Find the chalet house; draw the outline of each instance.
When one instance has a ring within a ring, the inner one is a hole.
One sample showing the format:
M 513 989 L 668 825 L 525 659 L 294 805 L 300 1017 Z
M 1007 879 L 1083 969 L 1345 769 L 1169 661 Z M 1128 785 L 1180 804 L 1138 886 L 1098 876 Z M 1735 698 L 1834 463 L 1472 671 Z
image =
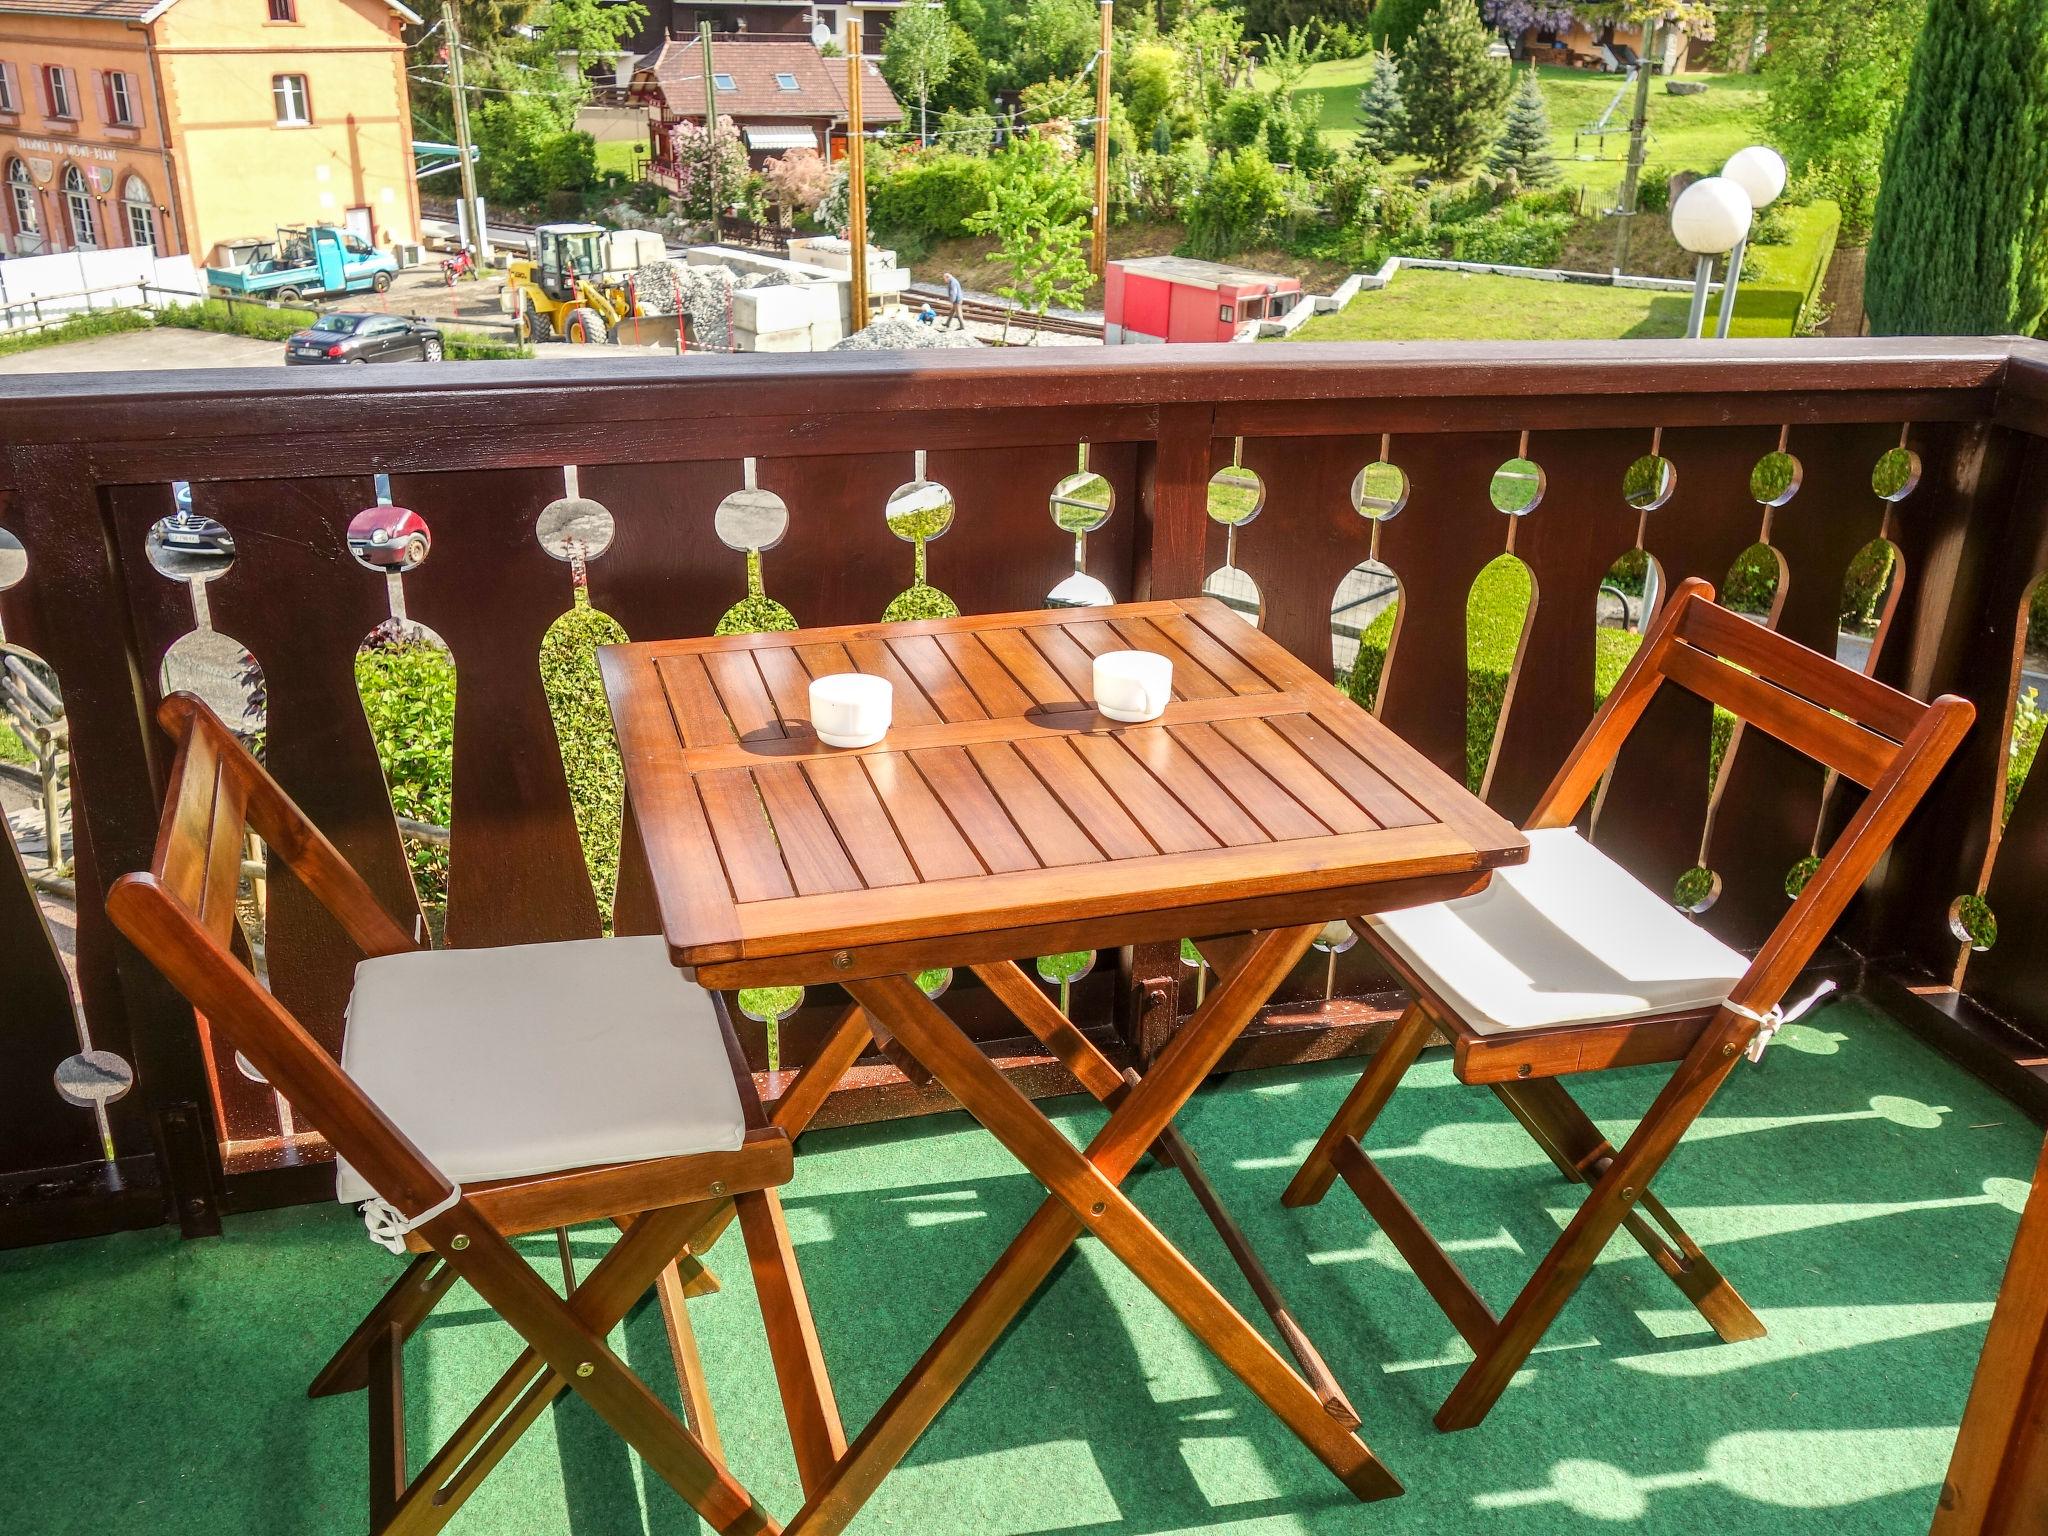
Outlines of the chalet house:
M 752 165 L 760 166 L 768 157 L 806 147 L 836 160 L 844 151 L 846 129 L 845 60 L 823 58 L 809 40 L 753 34 L 730 34 L 713 39 L 712 66 L 718 116 L 731 118 L 740 131 Z M 669 39 L 635 70 L 628 99 L 647 110 L 651 153 L 648 180 L 675 189 L 671 132 L 679 122 L 705 122 L 706 88 L 699 40 Z M 905 114 L 872 62 L 863 60 L 863 118 L 869 128 L 899 124 Z
M 1649 51 L 1643 24 L 1591 15 L 1582 17 L 1566 12 L 1566 23 L 1531 27 L 1510 40 L 1516 57 L 1543 63 L 1616 73 L 1628 71 Z M 1653 72 L 1670 76 L 1701 65 L 1700 56 L 1715 36 L 1711 23 L 1703 25 L 1678 24 L 1664 26 L 1656 39 L 1656 56 L 1651 60 Z

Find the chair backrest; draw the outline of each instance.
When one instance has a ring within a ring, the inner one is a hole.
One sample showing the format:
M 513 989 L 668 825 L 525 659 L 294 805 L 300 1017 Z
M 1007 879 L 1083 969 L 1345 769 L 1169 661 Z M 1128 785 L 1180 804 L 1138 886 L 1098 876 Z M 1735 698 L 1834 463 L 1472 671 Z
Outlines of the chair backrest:
M 436 1204 L 452 1187 L 263 985 L 232 949 L 245 832 L 252 826 L 315 898 L 330 911 L 366 956 L 398 953 L 419 947 L 378 902 L 360 877 L 209 707 L 192 694 L 180 693 L 165 699 L 157 718 L 178 744 L 150 870 L 121 877 L 110 890 L 107 909 L 118 927 L 205 1017 L 380 1194 L 410 1214 Z
M 1565 826 L 1576 819 L 1659 688 L 1668 681 L 1706 699 L 1869 791 L 1758 954 L 1730 1001 L 1760 1011 L 1777 1003 L 1871 871 L 1974 720 L 1974 706 L 1953 694 L 1924 703 L 1715 604 L 1711 584 L 1691 578 L 1679 584 L 1638 651 L 1532 814 L 1530 828 Z

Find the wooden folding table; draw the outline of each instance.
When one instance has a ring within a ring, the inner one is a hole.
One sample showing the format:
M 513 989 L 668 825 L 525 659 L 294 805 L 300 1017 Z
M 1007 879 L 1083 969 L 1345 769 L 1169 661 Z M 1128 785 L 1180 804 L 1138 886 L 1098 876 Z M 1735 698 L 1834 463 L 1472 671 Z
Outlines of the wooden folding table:
M 674 962 L 712 989 L 838 982 L 857 1003 L 817 1066 L 836 1076 L 852 1060 L 863 1024 L 933 1075 L 1047 1187 L 1048 1198 L 851 1447 L 798 1444 L 807 1499 L 790 1532 L 839 1532 L 923 1432 L 1084 1230 L 1115 1254 L 1361 1498 L 1387 1497 L 1401 1487 L 1352 1430 L 1357 1421 L 1218 1207 L 1209 1208 L 1311 1380 L 1305 1381 L 1150 1223 L 1119 1187 L 1149 1149 L 1207 1188 L 1171 1120 L 1329 920 L 1472 893 L 1495 867 L 1527 856 L 1523 836 L 1278 645 L 1211 599 L 619 646 L 599 652 L 647 871 Z M 1196 937 L 1219 979 L 1142 1077 L 1111 1062 L 1014 962 L 1019 958 Z M 914 983 L 916 972 L 965 965 L 1113 1112 L 1085 1150 L 1074 1147 Z M 894 728 L 878 746 L 841 751 L 820 744 L 808 725 L 807 686 L 812 677 L 858 669 L 894 683 Z M 1119 726 L 1090 705 L 1092 655 L 1130 647 L 1173 659 L 1174 700 L 1158 722 Z M 811 1109 L 831 1085 L 806 1074 L 785 1096 Z

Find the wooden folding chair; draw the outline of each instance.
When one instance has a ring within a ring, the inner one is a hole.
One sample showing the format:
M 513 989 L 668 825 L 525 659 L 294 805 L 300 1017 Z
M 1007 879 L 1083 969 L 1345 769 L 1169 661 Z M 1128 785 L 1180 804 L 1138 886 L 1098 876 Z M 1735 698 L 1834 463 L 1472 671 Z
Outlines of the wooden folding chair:
M 793 1173 L 789 1133 L 766 1122 L 721 1001 L 681 978 L 659 939 L 595 940 L 470 951 L 425 951 L 380 907 L 364 882 L 203 703 L 182 693 L 166 700 L 158 718 L 179 744 L 151 870 L 116 881 L 108 905 L 116 924 L 337 1151 L 341 1199 L 364 1202 L 373 1237 L 416 1258 L 311 1385 L 311 1396 L 370 1388 L 370 1509 L 372 1533 L 436 1532 L 564 1387 L 581 1395 L 710 1525 L 723 1532 L 776 1532 L 781 1528 L 724 1467 L 681 1294 L 702 1271 L 684 1251 L 692 1235 L 736 1208 L 760 1297 L 777 1377 L 807 1488 L 843 1453 L 845 1442 L 775 1190 Z M 330 1057 L 231 951 L 246 826 L 262 836 L 361 949 L 341 1062 Z M 402 1345 L 459 1277 L 523 1338 L 526 1348 L 447 1444 L 411 1476 L 404 1440 Z M 606 1346 L 606 1334 L 659 1282 L 692 1431 Z M 507 1238 L 552 1228 L 559 1234 L 566 1296 L 557 1296 Z M 566 1229 L 584 1221 L 616 1222 L 623 1235 L 577 1284 Z
M 1759 1050 L 1787 1016 L 1780 1001 L 1970 726 L 1973 706 L 1951 695 L 1923 704 L 1715 605 L 1707 582 L 1684 581 L 1529 819 L 1530 861 L 1499 872 L 1479 895 L 1374 917 L 1358 923 L 1408 984 L 1413 1000 L 1284 1192 L 1286 1206 L 1315 1203 L 1343 1177 L 1477 1355 L 1434 1419 L 1441 1430 L 1471 1427 L 1485 1416 L 1617 1229 L 1624 1226 L 1726 1341 L 1762 1336 L 1763 1325 L 1648 1188 L 1654 1176 L 1746 1050 Z M 1572 826 L 1659 688 L 1668 682 L 1702 696 L 1869 791 L 1754 960 L 1721 943 L 1587 842 Z M 1436 1028 L 1451 1039 L 1456 1076 L 1491 1088 L 1569 1180 L 1591 1185 L 1585 1201 L 1504 1316 L 1498 1318 L 1363 1150 L 1361 1140 Z M 1658 1061 L 1680 1065 L 1618 1152 L 1557 1081 L 1566 1074 Z

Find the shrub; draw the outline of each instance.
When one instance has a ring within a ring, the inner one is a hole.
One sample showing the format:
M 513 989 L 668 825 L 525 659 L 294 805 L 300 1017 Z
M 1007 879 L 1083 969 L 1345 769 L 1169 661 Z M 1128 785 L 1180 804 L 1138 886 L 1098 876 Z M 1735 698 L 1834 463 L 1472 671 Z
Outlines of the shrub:
M 928 152 L 906 157 L 890 167 L 882 178 L 869 178 L 869 221 L 873 228 L 922 238 L 926 242 L 966 235 L 966 220 L 987 205 L 991 163 L 985 158 L 960 153 Z
M 1448 227 L 1445 254 L 1456 260 L 1538 267 L 1552 267 L 1559 261 L 1565 239 L 1576 221 L 1567 213 L 1533 213 L 1525 203 L 1514 202 L 1482 217 Z
M 1200 258 L 1223 259 L 1269 240 L 1294 208 L 1288 184 L 1264 153 L 1254 146 L 1237 151 L 1223 151 L 1212 163 L 1210 174 L 1188 207 L 1186 253 Z
M 452 655 L 440 645 L 422 640 L 397 638 L 387 626 L 360 650 L 354 665 L 357 685 L 396 816 L 432 825 L 448 827 L 452 811 L 452 765 L 456 676 Z M 444 906 L 447 898 L 449 848 L 409 838 L 404 840 L 420 900 L 427 906 Z
M 443 333 L 444 355 L 448 360 L 506 360 L 527 359 L 533 356 L 532 347 L 478 332 L 446 329 Z
M 165 305 L 156 311 L 156 323 L 160 325 L 245 336 L 265 340 L 282 340 L 314 324 L 318 317 L 315 311 L 293 308 L 272 308 L 255 301 L 237 301 L 209 298 L 188 304 Z
M 543 640 L 538 665 L 559 742 L 575 820 L 594 889 L 608 929 L 616 884 L 623 799 L 623 776 L 612 724 L 594 651 L 598 646 L 626 642 L 626 633 L 612 618 L 590 607 L 585 593 L 578 589 L 575 606 L 552 625 Z
M 0 336 L 0 357 L 42 347 L 102 335 L 150 328 L 152 322 L 147 314 L 138 310 L 110 310 L 75 315 L 57 324 L 33 331 L 26 331 Z M 0 733 L 0 743 L 12 740 L 11 736 Z
M 1668 213 L 1671 201 L 1669 184 L 1671 176 L 1677 173 L 1676 168 L 1660 165 L 1646 165 L 1639 174 L 1637 205 L 1640 212 Z

